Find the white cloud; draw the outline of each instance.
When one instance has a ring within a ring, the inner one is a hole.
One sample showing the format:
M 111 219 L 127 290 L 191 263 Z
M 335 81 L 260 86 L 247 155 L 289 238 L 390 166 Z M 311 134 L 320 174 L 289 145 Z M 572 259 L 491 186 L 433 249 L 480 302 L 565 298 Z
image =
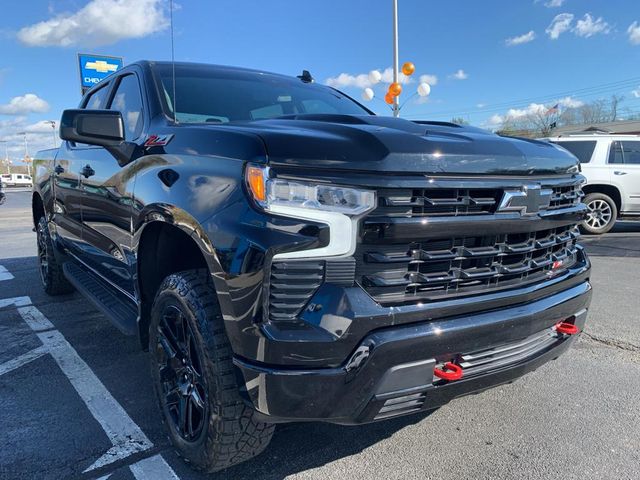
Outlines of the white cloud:
M 640 87 L 639 85 L 638 89 L 632 90 L 631 93 L 635 98 L 640 98 Z
M 536 33 L 532 30 L 524 34 L 506 39 L 505 42 L 507 46 L 514 46 L 526 43 L 533 41 L 536 37 Z
M 555 16 L 551 23 L 545 31 L 549 36 L 552 40 L 558 39 L 561 34 L 565 32 L 571 28 L 571 24 L 574 18 L 574 15 L 569 13 L 562 13 Z
M 565 1 L 566 0 L 548 0 L 544 5 L 548 8 L 554 8 L 561 7 Z
M 46 121 L 42 120 L 24 127 L 24 131 L 31 133 L 49 133 L 50 136 L 53 129 L 54 130 L 51 124 Z M 56 129 L 58 125 L 58 123 L 56 120 Z
M 487 105 L 484 103 L 477 103 L 476 106 L 476 108 L 481 109 L 485 107 Z
M 352 74 L 346 73 L 342 73 L 335 77 L 330 77 L 325 80 L 325 84 L 335 88 L 343 88 L 347 87 L 364 88 L 373 86 L 368 77 L 368 73 Z M 382 72 L 381 83 L 393 83 L 393 69 L 389 67 Z M 411 83 L 412 79 L 399 72 L 399 82 L 403 84 Z
M 6 104 L 0 105 L 0 114 L 11 115 L 20 115 L 28 113 L 40 113 L 48 111 L 49 105 L 47 102 L 31 92 L 24 95 L 15 97 Z
M 531 115 L 545 115 L 549 108 L 557 104 L 566 109 L 573 108 L 577 108 L 585 104 L 583 102 L 569 96 L 561 98 L 547 105 L 538 103 L 530 103 L 527 107 L 521 108 L 510 108 L 504 115 L 496 114 L 492 115 L 485 124 L 489 127 L 496 127 L 501 125 L 508 120 L 516 120 Z
M 169 25 L 165 10 L 167 4 L 161 0 L 92 0 L 77 12 L 57 15 L 50 19 L 25 27 L 18 31 L 17 38 L 24 44 L 28 46 L 58 46 L 65 47 L 77 45 L 85 48 L 113 44 L 123 39 L 140 38 L 164 29 Z
M 448 77 L 456 80 L 464 80 L 468 78 L 468 74 L 462 69 L 459 69 Z
M 575 99 L 569 96 L 557 100 L 559 101 L 555 102 L 557 103 L 561 106 L 567 108 L 576 108 L 580 107 L 584 105 L 584 102 L 581 101 L 577 99 Z
M 435 86 L 438 82 L 438 77 L 435 75 L 428 74 L 424 74 L 419 77 L 419 82 L 422 83 L 426 83 L 430 85 L 431 86 Z
M 1 146 L 0 151 L 0 158 L 4 159 L 6 145 L 9 157 L 12 161 L 14 166 L 26 166 L 21 162 L 25 155 L 24 144 L 24 131 L 27 135 L 28 147 L 29 156 L 33 156 L 37 151 L 52 148 L 54 144 L 53 130 L 50 125 L 46 124 L 42 121 L 34 123 L 27 123 L 27 118 L 23 116 L 17 116 L 4 120 L 0 120 L 0 140 L 7 143 Z M 56 138 L 56 145 L 59 145 L 60 140 Z
M 588 38 L 599 33 L 608 34 L 610 31 L 610 26 L 601 16 L 595 19 L 587 12 L 582 19 L 577 21 L 573 31 L 578 36 Z
M 629 38 L 630 43 L 634 45 L 640 45 L 640 24 L 638 21 L 634 21 L 628 28 L 627 31 Z

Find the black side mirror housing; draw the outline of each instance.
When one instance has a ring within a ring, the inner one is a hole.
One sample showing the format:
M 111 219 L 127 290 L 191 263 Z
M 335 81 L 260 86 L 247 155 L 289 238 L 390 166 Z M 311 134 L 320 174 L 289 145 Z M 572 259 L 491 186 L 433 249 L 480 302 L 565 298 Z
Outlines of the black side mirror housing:
M 124 132 L 124 123 L 120 112 L 112 110 L 98 110 L 70 109 L 63 112 L 60 124 L 60 138 L 67 141 L 99 146 L 103 147 L 113 155 L 122 167 L 131 161 L 137 148 L 136 144 L 125 141 Z
M 60 124 L 60 136 L 63 140 L 105 147 L 110 146 L 116 146 L 124 142 L 124 123 L 120 112 L 111 110 L 94 110 L 72 109 L 74 110 L 64 110 Z

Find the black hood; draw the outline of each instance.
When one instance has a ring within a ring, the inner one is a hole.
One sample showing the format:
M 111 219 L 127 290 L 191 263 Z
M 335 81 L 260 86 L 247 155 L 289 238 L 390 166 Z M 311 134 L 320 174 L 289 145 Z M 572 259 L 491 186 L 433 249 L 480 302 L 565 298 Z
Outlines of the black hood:
M 573 173 L 578 171 L 576 158 L 551 144 L 532 140 L 499 136 L 480 129 L 436 122 L 419 123 L 390 117 L 309 114 L 228 125 L 259 135 L 265 143 L 270 164 L 319 168 L 406 173 L 451 174 L 536 175 Z

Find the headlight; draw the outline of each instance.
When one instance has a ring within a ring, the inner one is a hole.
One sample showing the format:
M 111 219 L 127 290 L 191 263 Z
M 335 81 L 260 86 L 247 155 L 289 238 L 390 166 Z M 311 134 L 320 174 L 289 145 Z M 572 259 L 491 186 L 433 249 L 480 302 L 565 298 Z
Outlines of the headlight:
M 248 166 L 246 172 L 247 187 L 254 201 L 268 212 L 284 216 L 327 224 L 330 228 L 330 242 L 326 247 L 277 254 L 273 258 L 292 258 L 337 257 L 354 255 L 357 231 L 357 222 L 360 217 L 375 208 L 376 202 L 374 191 L 344 187 L 268 178 L 268 172 L 264 167 Z
M 375 195 L 373 191 L 319 184 L 314 184 L 267 178 L 266 169 L 249 165 L 247 169 L 247 182 L 251 193 L 255 201 L 267 211 L 272 211 L 274 207 L 288 207 L 309 209 L 340 213 L 350 216 L 362 215 L 375 207 Z

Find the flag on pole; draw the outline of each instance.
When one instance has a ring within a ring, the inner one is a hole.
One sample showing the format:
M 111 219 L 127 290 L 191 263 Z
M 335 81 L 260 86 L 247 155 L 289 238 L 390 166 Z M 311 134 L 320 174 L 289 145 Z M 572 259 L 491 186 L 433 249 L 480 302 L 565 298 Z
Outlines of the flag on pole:
M 547 110 L 546 113 L 547 116 L 553 114 L 555 114 L 559 112 L 559 104 L 555 104 L 555 105 Z

